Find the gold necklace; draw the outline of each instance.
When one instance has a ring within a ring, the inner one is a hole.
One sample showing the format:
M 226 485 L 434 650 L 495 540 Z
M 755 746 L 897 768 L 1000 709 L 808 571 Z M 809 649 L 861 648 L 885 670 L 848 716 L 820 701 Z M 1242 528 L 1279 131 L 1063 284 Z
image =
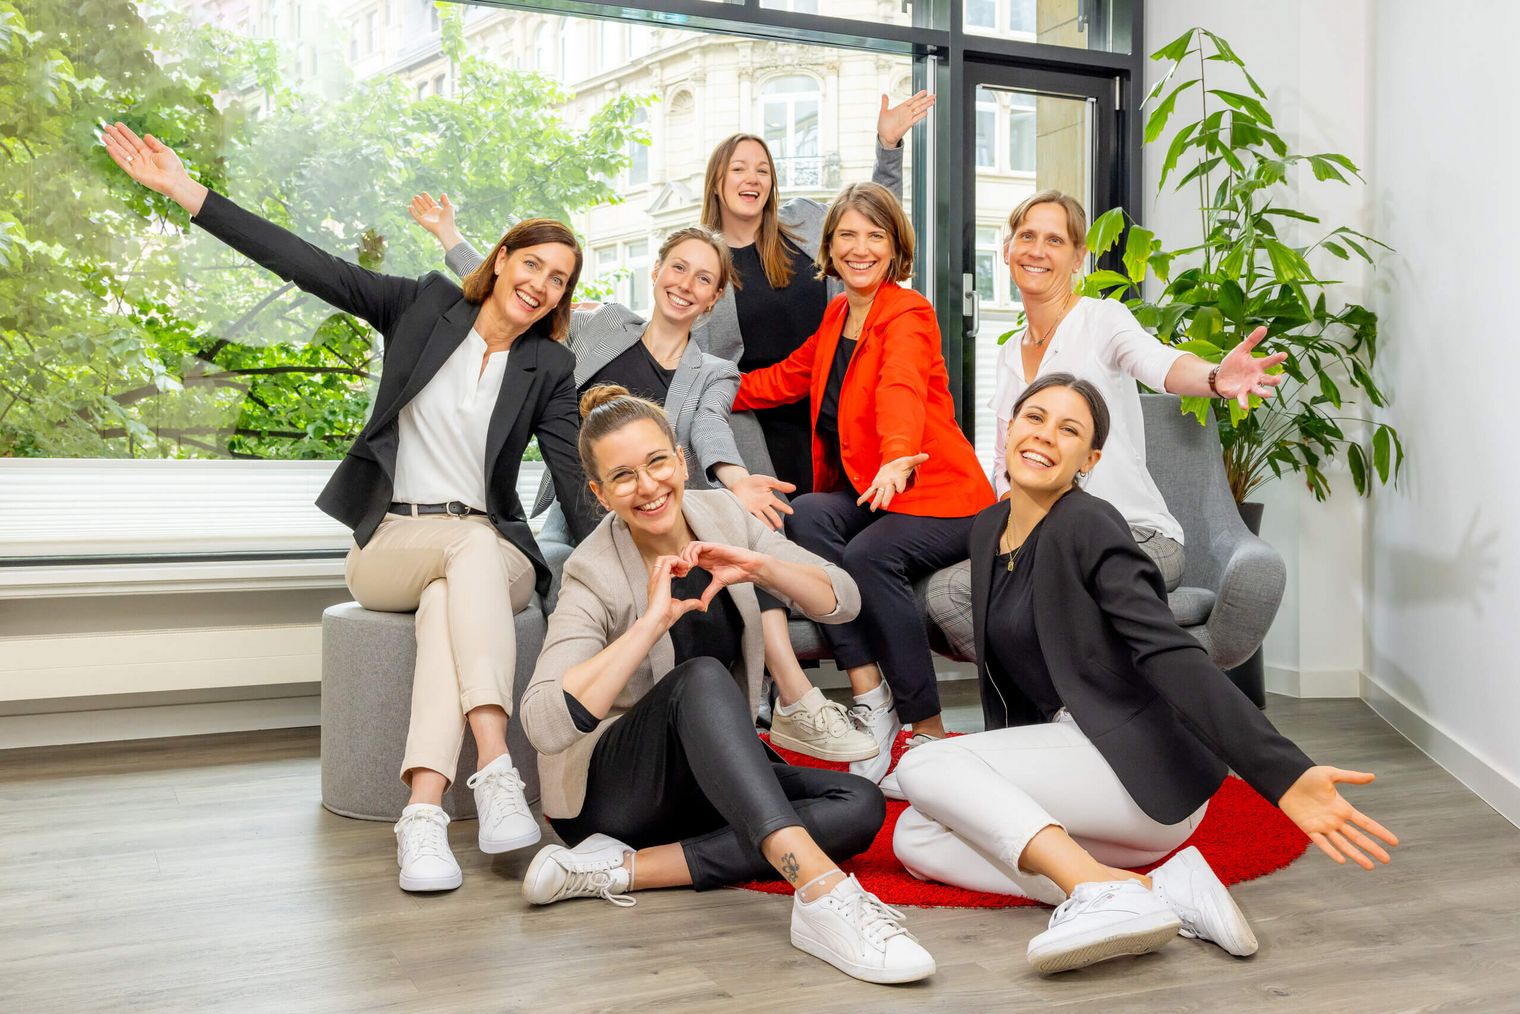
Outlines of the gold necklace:
M 1043 346 L 1051 337 L 1070 309 L 1072 293 L 1068 293 L 1060 313 L 1054 322 L 1047 330 L 1043 337 L 1036 339 L 1032 337 L 1032 322 L 1026 324 L 1026 332 L 1023 340 L 1025 344 L 1038 348 Z

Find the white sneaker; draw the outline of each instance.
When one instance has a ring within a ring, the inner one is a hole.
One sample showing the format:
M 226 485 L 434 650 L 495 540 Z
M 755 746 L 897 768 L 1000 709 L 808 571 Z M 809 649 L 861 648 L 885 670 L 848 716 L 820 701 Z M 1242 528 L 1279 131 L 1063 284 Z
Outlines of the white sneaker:
M 827 761 L 861 761 L 876 757 L 881 749 L 873 737 L 855 725 L 846 709 L 838 703 L 827 700 L 816 686 L 797 702 L 796 710 L 787 715 L 779 707 L 774 709 L 771 720 L 770 740 L 773 746 Z
M 799 894 L 795 894 L 791 922 L 791 942 L 797 948 L 831 964 L 855 978 L 874 983 L 899 983 L 915 981 L 931 976 L 936 970 L 934 959 L 900 923 L 903 914 L 887 906 L 850 876 L 813 902 L 804 902 Z
M 895 768 L 879 780 L 878 786 L 886 798 L 899 801 L 908 801 L 898 782 Z M 940 741 L 940 737 L 934 737 L 924 733 L 919 733 L 910 736 L 905 744 L 905 750 L 911 750 L 921 745 Z
M 631 872 L 624 868 L 625 855 L 635 850 L 605 834 L 593 834 L 573 849 L 560 845 L 548 845 L 535 856 L 525 873 L 522 890 L 524 898 L 532 904 L 542 905 L 577 897 L 600 897 L 621 907 L 636 905 L 636 899 L 627 893 L 631 887 Z
M 474 791 L 479 826 L 478 839 L 480 851 L 489 854 L 497 854 L 532 845 L 541 840 L 541 830 L 526 801 L 523 782 L 509 756 L 504 754 L 471 776 L 465 784 Z
M 400 867 L 399 886 L 406 891 L 440 891 L 458 888 L 462 882 L 461 870 L 450 849 L 447 834 L 449 818 L 442 808 L 433 804 L 417 803 L 406 806 L 393 830 L 397 838 L 397 860 Z
M 1188 846 L 1151 873 L 1155 893 L 1182 922 L 1181 936 L 1215 942 L 1230 954 L 1240 957 L 1250 956 L 1258 950 L 1258 942 L 1244 915 L 1196 847 Z
M 887 773 L 891 763 L 892 747 L 901 728 L 901 724 L 895 712 L 895 702 L 887 688 L 887 700 L 883 705 L 874 708 L 867 705 L 857 703 L 848 709 L 848 713 L 857 726 L 871 737 L 878 747 L 878 753 L 870 759 L 855 762 L 850 765 L 850 773 L 864 777 L 878 784 Z
M 1080 883 L 1069 898 L 1054 910 L 1047 930 L 1030 940 L 1027 955 L 1032 966 L 1043 975 L 1084 967 L 1113 957 L 1150 953 L 1176 937 L 1182 923 L 1163 900 L 1136 880 Z

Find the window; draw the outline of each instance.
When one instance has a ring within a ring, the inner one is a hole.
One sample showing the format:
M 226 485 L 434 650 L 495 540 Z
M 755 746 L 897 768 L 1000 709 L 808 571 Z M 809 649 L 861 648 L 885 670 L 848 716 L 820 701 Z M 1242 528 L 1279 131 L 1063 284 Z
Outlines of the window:
M 439 73 L 434 77 L 432 82 L 433 94 L 440 96 L 445 95 L 446 83 L 446 73 Z
M 1009 141 L 1009 168 L 1015 172 L 1033 173 L 1036 169 L 1036 118 L 1035 95 L 1023 92 L 1010 92 L 1009 97 L 1008 121 Z
M 649 143 L 636 137 L 629 142 L 628 149 L 629 164 L 626 175 L 628 186 L 639 186 L 649 183 Z M 633 125 L 642 132 L 647 130 L 648 116 L 644 108 L 638 108 L 633 118 Z
M 820 156 L 820 89 L 817 81 L 809 76 L 791 75 L 772 79 L 762 85 L 762 134 L 775 160 L 776 184 L 783 188 L 823 186 L 823 160 Z
M 1008 28 L 1011 33 L 1033 35 L 1037 32 L 1036 21 L 1036 0 L 1005 0 L 1008 4 Z
M 651 271 L 649 244 L 646 239 L 627 243 L 625 263 L 629 273 L 626 302 L 629 307 L 637 312 L 645 312 L 650 305 Z
M 533 29 L 529 48 L 530 56 L 530 69 L 542 72 L 550 71 L 549 62 L 549 53 L 546 28 L 543 24 Z
M 966 26 L 976 28 L 995 28 L 997 24 L 997 0 L 966 0 L 964 10 L 964 17 Z
M 985 306 L 996 302 L 997 279 L 1000 272 L 999 230 L 995 227 L 987 227 L 979 226 L 976 231 L 975 285 L 977 293 Z
M 365 19 L 365 55 L 371 55 L 376 51 L 378 40 L 378 14 L 374 11 L 366 12 Z
M 976 164 L 978 168 L 996 168 L 997 136 L 997 124 L 998 112 L 997 103 L 986 89 L 980 87 L 977 92 L 975 120 L 976 126 L 975 149 Z

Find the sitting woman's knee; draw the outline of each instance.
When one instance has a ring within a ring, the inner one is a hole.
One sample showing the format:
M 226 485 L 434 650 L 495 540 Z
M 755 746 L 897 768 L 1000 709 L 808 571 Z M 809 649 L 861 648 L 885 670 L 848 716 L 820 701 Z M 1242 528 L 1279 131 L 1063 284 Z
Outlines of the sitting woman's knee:
M 671 682 L 672 698 L 676 700 L 720 700 L 731 698 L 742 703 L 743 698 L 735 678 L 721 662 L 711 657 L 698 657 L 680 664 L 661 679 L 662 683 Z
M 836 843 L 836 850 L 843 855 L 858 855 L 868 849 L 885 821 L 886 813 L 886 800 L 880 789 L 866 778 L 849 775 L 836 793 L 841 810 L 839 817 L 840 841 Z

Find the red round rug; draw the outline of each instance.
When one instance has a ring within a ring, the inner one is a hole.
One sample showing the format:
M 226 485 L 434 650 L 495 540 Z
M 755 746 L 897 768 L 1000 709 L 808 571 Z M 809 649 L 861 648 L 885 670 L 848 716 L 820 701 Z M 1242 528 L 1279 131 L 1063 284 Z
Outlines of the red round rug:
M 1310 841 L 1290 820 L 1238 777 L 1229 776 L 1211 800 L 1203 821 L 1185 845 L 1196 845 L 1224 884 L 1230 885 L 1264 876 L 1289 865 L 1305 851 Z M 892 849 L 894 828 L 907 803 L 887 800 L 887 818 L 868 851 L 841 865 L 846 872 L 854 874 L 865 888 L 889 905 L 920 907 L 972 907 L 995 908 L 1039 905 L 1031 899 L 979 892 L 914 878 L 898 861 Z M 790 764 L 847 771 L 848 764 L 825 762 L 783 750 L 777 750 Z M 780 881 L 751 881 L 740 888 L 774 894 L 791 894 L 791 886 Z M 904 752 L 908 732 L 902 732 L 893 746 L 893 767 Z M 1150 872 L 1159 862 L 1137 872 Z

